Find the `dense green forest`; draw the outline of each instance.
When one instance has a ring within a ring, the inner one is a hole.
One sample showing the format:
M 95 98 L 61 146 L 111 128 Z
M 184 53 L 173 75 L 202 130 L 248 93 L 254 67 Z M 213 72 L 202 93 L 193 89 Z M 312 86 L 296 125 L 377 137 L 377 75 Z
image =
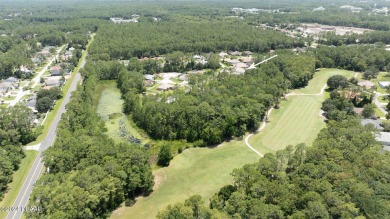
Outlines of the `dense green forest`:
M 124 108 L 125 113 L 131 114 L 135 122 L 153 138 L 160 139 L 185 139 L 200 146 L 219 143 L 226 139 L 233 137 L 240 137 L 248 130 L 256 130 L 265 113 L 269 108 L 278 103 L 280 97 L 291 87 L 298 87 L 305 86 L 314 73 L 315 67 L 315 59 L 309 56 L 282 55 L 275 63 L 267 64 L 240 76 L 223 73 L 190 78 L 190 85 L 186 91 L 176 90 L 172 95 L 141 96 L 140 93 L 144 91 L 143 76 L 140 72 L 132 72 L 115 62 L 97 62 L 93 64 L 87 64 L 86 69 L 90 72 L 95 72 L 103 79 L 116 79 L 125 101 Z
M 25 144 L 35 140 L 35 139 L 39 133 L 39 129 L 33 132 L 33 119 L 34 119 L 32 110 L 26 107 L 22 106 L 17 106 L 9 108 L 0 108 L 0 178 L 0 200 L 1 200 L 8 187 L 7 186 L 12 180 L 13 171 L 16 171 L 19 167 L 20 161 L 25 155 L 22 149 L 22 144 Z
M 289 145 L 285 150 L 279 151 L 274 154 L 267 154 L 256 163 L 247 165 L 242 168 L 234 170 L 232 174 L 234 180 L 233 184 L 224 187 L 210 199 L 210 207 L 213 211 L 205 207 L 197 196 L 188 199 L 184 204 L 176 204 L 159 213 L 159 218 L 214 218 L 216 209 L 232 218 L 370 218 L 390 218 L 389 196 L 390 154 L 381 150 L 381 146 L 376 142 L 371 128 L 361 126 L 359 121 L 351 116 L 346 119 L 338 122 L 334 121 L 329 122 L 327 128 L 322 130 L 311 147 L 301 144 L 294 147 Z
M 292 39 L 279 32 L 273 31 L 266 31 L 249 26 L 242 22 L 220 22 L 214 21 L 188 22 L 178 22 L 146 23 L 130 25 L 111 25 L 100 28 L 94 43 L 90 49 L 91 58 L 103 60 L 116 59 L 129 59 L 132 57 L 146 57 L 162 55 L 176 51 L 198 53 L 217 52 L 231 50 L 237 50 L 241 51 L 248 50 L 256 52 L 266 52 L 271 49 L 284 48 L 290 48 L 299 46 L 303 46 L 304 42 Z
M 30 198 L 30 204 L 39 207 L 42 211 L 28 213 L 27 218 L 106 218 L 124 202 L 130 206 L 137 196 L 150 194 L 154 183 L 149 151 L 140 144 L 125 143 L 117 144 L 105 135 L 106 128 L 94 108 L 94 95 L 98 81 L 107 79 L 116 80 L 124 98 L 124 112 L 130 115 L 136 124 L 154 139 L 183 139 L 200 146 L 216 144 L 229 139 L 243 136 L 248 131 L 256 131 L 268 108 L 278 107 L 280 99 L 290 89 L 304 87 L 313 76 L 316 68 L 339 68 L 363 72 L 370 69 L 389 70 L 390 56 L 381 45 L 350 45 L 355 44 L 389 43 L 390 17 L 372 13 L 374 6 L 363 2 L 353 2 L 354 6 L 362 7 L 362 12 L 357 14 L 341 9 L 340 5 L 353 3 L 345 0 L 335 2 L 315 0 L 309 2 L 292 0 L 266 1 L 249 0 L 241 1 L 231 0 L 193 1 L 189 0 L 81 1 L 5 0 L 0 3 L 0 78 L 11 76 L 20 65 L 34 66 L 30 58 L 45 46 L 62 46 L 75 47 L 78 54 L 85 48 L 91 33 L 97 32 L 83 76 L 83 83 L 73 95 L 57 131 L 56 143 L 43 154 L 48 172 L 37 182 Z M 206 207 L 199 196 L 193 196 L 184 203 L 171 206 L 159 214 L 159 218 L 250 218 L 259 217 L 282 218 L 355 218 L 361 216 L 368 218 L 388 218 L 390 213 L 388 192 L 389 153 L 382 152 L 369 127 L 362 127 L 353 116 L 353 102 L 334 91 L 322 106 L 329 123 L 309 149 L 304 145 L 291 146 L 274 154 L 268 154 L 257 163 L 233 171 L 234 183 L 223 188 L 211 198 L 210 205 Z M 25 107 L 0 109 L 0 199 L 6 190 L 7 186 L 24 155 L 21 146 L 35 139 L 40 129 L 33 131 L 31 124 L 32 112 Z M 183 71 L 199 68 L 185 58 L 177 65 L 173 60 L 179 56 L 190 56 L 195 53 L 209 53 L 214 62 L 206 67 L 214 70 L 202 76 L 189 76 L 189 87 L 154 96 L 140 94 L 145 91 L 143 74 L 151 74 L 163 71 Z M 378 30 L 360 35 L 337 36 L 329 32 L 321 36 L 318 49 L 308 48 L 306 53 L 296 54 L 285 50 L 305 46 L 305 39 L 291 38 L 280 32 L 257 28 L 261 24 L 284 26 L 303 22 L 360 27 Z M 273 49 L 280 56 L 242 75 L 218 74 L 216 70 L 220 65 L 214 53 L 230 50 L 250 50 L 261 56 Z M 131 18 L 134 13 L 140 15 L 139 23 L 115 25 L 110 21 L 111 17 Z M 39 92 L 43 112 L 50 107 L 47 103 L 58 97 L 58 91 L 51 93 Z M 272 11 L 255 14 L 232 12 L 233 7 L 258 8 Z M 151 60 L 140 63 L 136 58 L 160 56 L 166 57 L 162 62 Z M 377 1 L 377 7 L 390 6 L 387 1 Z M 117 60 L 131 60 L 127 68 Z M 323 4 L 325 11 L 312 11 Z M 166 153 L 167 160 L 172 158 L 172 153 Z M 162 18 L 156 23 L 154 18 Z
M 93 95 L 97 81 L 95 74 L 89 74 L 84 80 L 83 85 L 79 87 L 78 91 L 74 92 L 60 123 L 57 132 L 55 144 L 43 153 L 45 165 L 50 171 L 39 179 L 30 198 L 30 203 L 41 208 L 41 212 L 30 212 L 29 217 L 36 218 L 105 218 L 124 201 L 131 203 L 136 196 L 150 194 L 154 183 L 150 165 L 148 152 L 140 144 L 116 144 L 104 134 L 105 130 L 103 122 L 97 114 L 93 106 Z
M 381 71 L 385 71 L 388 69 L 390 61 L 390 53 L 386 51 L 383 47 L 379 47 L 372 45 L 353 45 L 349 46 L 343 46 L 337 47 L 321 46 L 314 50 L 312 52 L 317 59 L 318 60 L 316 66 L 318 68 L 324 67 L 327 68 L 339 68 L 361 72 L 365 72 L 368 68 L 373 67 Z

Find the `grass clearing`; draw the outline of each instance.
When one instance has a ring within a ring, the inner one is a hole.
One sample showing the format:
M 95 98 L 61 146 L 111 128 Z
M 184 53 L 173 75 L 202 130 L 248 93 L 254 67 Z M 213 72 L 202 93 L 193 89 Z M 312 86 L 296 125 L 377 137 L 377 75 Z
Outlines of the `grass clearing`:
M 314 94 L 319 93 L 321 89 L 326 83 L 328 78 L 334 75 L 342 75 L 348 78 L 350 78 L 354 76 L 355 72 L 339 69 L 321 69 L 321 70 L 315 73 L 313 79 L 311 79 L 306 87 L 304 88 L 293 90 L 293 92 L 299 94 L 299 93 L 308 94 Z
M 387 97 L 385 96 L 380 96 L 379 98 L 378 96 L 378 101 L 384 103 L 388 103 L 389 101 Z
M 131 207 L 122 207 L 113 212 L 111 218 L 116 219 L 135 218 L 133 219 L 155 218 L 158 211 L 163 209 L 169 204 L 173 204 L 182 201 L 195 194 L 200 194 L 206 202 L 207 200 L 223 186 L 232 182 L 232 178 L 230 174 L 233 169 L 242 167 L 243 165 L 257 161 L 260 158 L 246 146 L 243 140 L 226 142 L 215 148 L 193 148 L 185 150 L 182 154 L 175 156 L 169 167 L 158 169 L 154 171 L 156 185 L 153 192 L 150 196 L 139 198 L 135 204 Z M 270 121 L 263 131 L 253 136 L 250 140 L 251 145 L 263 153 L 272 152 L 284 148 L 290 144 L 295 144 L 303 142 L 309 144 L 315 139 L 321 128 L 326 127 L 320 114 L 321 104 L 325 97 L 326 93 L 319 96 L 291 96 L 281 103 L 281 109 L 273 110 L 269 118 Z M 307 88 L 293 91 L 296 92 L 304 92 L 310 94 L 319 92 L 331 75 L 342 74 L 349 77 L 353 76 L 354 72 L 335 69 L 324 69 L 314 75 L 314 83 L 310 82 Z
M 184 149 L 193 147 L 192 143 L 188 143 L 182 140 L 171 141 L 163 140 L 156 140 L 150 139 L 148 135 L 141 129 L 136 126 L 132 120 L 131 117 L 122 113 L 122 106 L 124 101 L 121 97 L 120 90 L 117 88 L 116 81 L 100 81 L 97 85 L 94 100 L 94 104 L 96 108 L 96 111 L 105 122 L 105 126 L 107 130 L 106 134 L 117 143 L 126 141 L 128 140 L 120 135 L 121 129 L 124 129 L 128 133 L 141 140 L 141 144 L 148 144 L 150 147 L 150 151 L 152 163 L 157 163 L 157 156 L 162 145 L 169 144 L 173 154 L 177 154 L 179 149 L 179 148 Z M 159 167 L 155 166 L 153 167 L 157 169 Z
M 323 118 L 320 114 L 322 103 L 329 94 L 325 92 L 323 95 L 301 96 L 291 96 L 287 97 L 287 101 L 282 101 L 281 104 L 280 109 L 274 109 L 269 118 L 269 122 L 264 130 L 251 138 L 249 142 L 253 147 L 263 154 L 283 149 L 289 145 L 295 145 L 299 143 L 305 143 L 309 145 L 313 142 L 321 129 L 325 127 L 325 123 L 323 122 Z M 309 82 L 308 86 L 302 89 L 293 90 L 294 93 L 316 94 L 320 92 L 322 87 L 326 84 L 327 79 L 332 76 L 337 74 L 345 76 L 348 78 L 353 77 L 354 73 L 355 72 L 337 69 L 322 69 L 316 73 L 314 78 Z
M 3 100 L 6 101 L 11 101 L 15 99 L 17 97 L 15 96 L 7 96 L 3 97 Z
M 260 158 L 246 147 L 243 141 L 232 141 L 222 144 L 215 148 L 194 148 L 186 150 L 181 154 L 173 159 L 170 166 L 166 168 L 162 168 L 154 171 L 155 179 L 155 184 L 154 191 L 149 197 L 140 197 L 132 207 L 122 207 L 118 209 L 112 214 L 111 218 L 125 218 L 139 219 L 154 218 L 158 212 L 163 209 L 169 204 L 173 204 L 177 202 L 183 201 L 192 195 L 200 194 L 206 202 L 207 200 L 223 186 L 228 184 L 233 180 L 230 174 L 235 168 L 239 168 L 248 163 L 253 163 Z
M 38 153 L 37 151 L 25 151 L 26 157 L 22 160 L 19 168 L 13 175 L 13 180 L 8 186 L 9 188 L 8 193 L 6 193 L 3 199 L 0 203 L 0 207 L 9 207 L 13 206 L 15 200 L 25 180 Z M 6 218 L 8 212 L 0 211 L 0 218 Z
M 320 114 L 320 110 L 324 96 L 291 96 L 286 99 L 288 100 L 281 103 L 281 108 L 273 110 L 269 118 L 269 122 L 263 131 L 253 136 L 249 142 L 253 147 L 263 154 L 283 149 L 288 145 L 295 145 L 302 142 L 310 145 L 314 140 L 321 129 L 325 127 L 322 116 Z
M 384 94 L 388 93 L 387 92 L 386 89 L 380 87 L 378 83 L 378 82 L 383 81 L 390 81 L 390 75 L 386 72 L 380 72 L 377 77 L 378 78 L 372 79 L 369 81 L 374 82 L 377 88 L 377 92 Z
M 378 117 L 386 117 L 386 116 L 380 109 L 376 107 L 375 110 L 375 115 Z

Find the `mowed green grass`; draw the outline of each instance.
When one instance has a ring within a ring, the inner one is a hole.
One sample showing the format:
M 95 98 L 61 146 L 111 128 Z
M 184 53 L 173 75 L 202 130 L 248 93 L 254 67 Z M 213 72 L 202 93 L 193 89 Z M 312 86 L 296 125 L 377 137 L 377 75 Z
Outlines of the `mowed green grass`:
M 9 187 L 8 193 L 6 193 L 3 199 L 0 203 L 0 207 L 12 207 L 17 196 L 25 180 L 37 155 L 38 155 L 38 151 L 25 151 L 26 157 L 22 160 L 19 168 L 13 175 L 13 181 L 8 185 Z M 0 218 L 6 218 L 8 212 L 2 211 L 0 211 Z
M 164 209 L 167 205 L 176 203 L 182 201 L 195 194 L 201 195 L 206 201 L 223 186 L 232 182 L 231 172 L 236 168 L 240 168 L 245 164 L 252 163 L 258 160 L 259 156 L 250 150 L 245 144 L 243 140 L 238 141 L 226 142 L 215 148 L 193 148 L 185 150 L 182 154 L 175 156 L 169 167 L 160 169 L 154 171 L 156 185 L 153 192 L 150 196 L 139 198 L 137 202 L 131 207 L 122 207 L 113 212 L 111 219 L 125 219 L 130 218 L 134 219 L 155 218 L 158 211 Z M 250 140 L 251 145 L 263 153 L 272 152 L 284 148 L 290 144 L 294 144 L 303 142 L 309 144 L 315 139 L 321 128 L 326 127 L 320 115 L 321 102 L 325 99 L 325 94 L 320 96 L 294 96 L 288 97 L 286 101 L 282 101 L 281 108 L 273 111 L 270 116 L 269 122 L 262 132 L 253 136 Z M 314 82 L 309 83 L 309 87 L 299 90 L 309 93 L 318 93 L 331 75 L 340 74 L 352 77 L 354 73 L 352 72 L 335 69 L 325 69 L 315 73 Z
M 309 145 L 313 142 L 320 130 L 325 127 L 324 118 L 320 115 L 322 103 L 325 99 L 326 93 L 321 95 L 299 96 L 289 96 L 286 101 L 282 101 L 281 105 L 279 109 L 274 109 L 269 117 L 269 121 L 265 129 L 251 138 L 249 142 L 255 149 L 264 154 L 270 152 L 274 152 L 283 149 L 289 145 L 295 145 L 301 143 L 305 143 Z M 350 71 L 335 69 L 323 69 L 317 72 L 316 71 L 314 78 L 309 82 L 308 86 L 302 89 L 293 90 L 292 92 L 298 94 L 316 94 L 320 93 L 321 89 L 326 83 L 327 79 L 332 76 L 337 74 L 346 76 L 348 78 L 353 77 L 355 73 Z
M 173 159 L 169 167 L 159 169 L 154 171 L 155 179 L 155 185 L 153 193 L 150 196 L 139 198 L 135 204 L 131 207 L 122 207 L 113 212 L 111 218 L 119 219 L 120 218 L 126 219 L 130 218 L 135 219 L 141 219 L 156 218 L 157 213 L 168 205 L 183 201 L 192 195 L 198 194 L 202 196 L 206 203 L 211 196 L 217 192 L 223 186 L 232 182 L 232 178 L 231 173 L 235 168 L 239 168 L 248 163 L 256 162 L 260 157 L 245 146 L 244 141 L 232 141 L 224 143 L 215 148 L 192 148 L 184 151 Z
M 313 142 L 320 130 L 326 126 L 320 113 L 321 104 L 324 98 L 323 96 L 291 96 L 286 98 L 288 100 L 282 102 L 280 109 L 274 109 L 269 117 L 267 125 L 265 129 L 259 133 L 251 137 L 249 141 L 250 145 L 263 154 L 283 149 L 288 145 L 295 145 L 299 143 L 305 143 L 309 145 Z
M 348 78 L 350 78 L 354 76 L 355 72 L 350 71 L 346 70 L 336 69 L 321 69 L 315 73 L 314 78 L 309 81 L 308 86 L 304 87 L 304 88 L 292 90 L 292 92 L 296 93 L 297 94 L 301 93 L 304 94 L 315 94 L 319 93 L 321 89 L 326 83 L 328 78 L 334 75 L 342 75 Z

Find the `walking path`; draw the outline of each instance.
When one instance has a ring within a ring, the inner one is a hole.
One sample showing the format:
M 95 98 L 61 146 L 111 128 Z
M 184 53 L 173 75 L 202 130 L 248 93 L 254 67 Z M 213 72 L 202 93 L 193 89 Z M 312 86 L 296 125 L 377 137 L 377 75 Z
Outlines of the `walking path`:
M 387 104 L 386 103 L 382 103 L 377 99 L 382 96 L 387 96 L 387 94 L 384 94 L 374 91 L 375 94 L 374 101 L 375 104 L 380 111 L 386 115 L 387 114 L 387 110 L 386 112 L 385 108 Z

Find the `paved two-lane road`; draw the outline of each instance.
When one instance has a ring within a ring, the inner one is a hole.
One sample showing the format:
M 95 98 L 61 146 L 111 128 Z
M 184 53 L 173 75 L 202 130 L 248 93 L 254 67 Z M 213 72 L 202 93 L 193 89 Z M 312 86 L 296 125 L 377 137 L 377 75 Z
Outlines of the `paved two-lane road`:
M 81 79 L 81 76 L 79 72 L 77 72 L 68 91 L 52 124 L 46 137 L 42 143 L 38 152 L 38 155 L 35 160 L 31 169 L 30 170 L 28 175 L 12 207 L 16 209 L 17 207 L 18 211 L 10 211 L 7 216 L 7 219 L 21 219 L 23 212 L 20 210 L 25 208 L 28 209 L 27 204 L 34 185 L 36 181 L 37 181 L 44 166 L 42 160 L 42 152 L 44 151 L 54 143 L 56 132 L 57 127 L 62 115 L 65 111 L 65 105 L 69 102 L 72 92 L 76 90 L 77 86 Z M 80 68 L 83 68 L 86 63 L 85 56 L 81 63 Z

